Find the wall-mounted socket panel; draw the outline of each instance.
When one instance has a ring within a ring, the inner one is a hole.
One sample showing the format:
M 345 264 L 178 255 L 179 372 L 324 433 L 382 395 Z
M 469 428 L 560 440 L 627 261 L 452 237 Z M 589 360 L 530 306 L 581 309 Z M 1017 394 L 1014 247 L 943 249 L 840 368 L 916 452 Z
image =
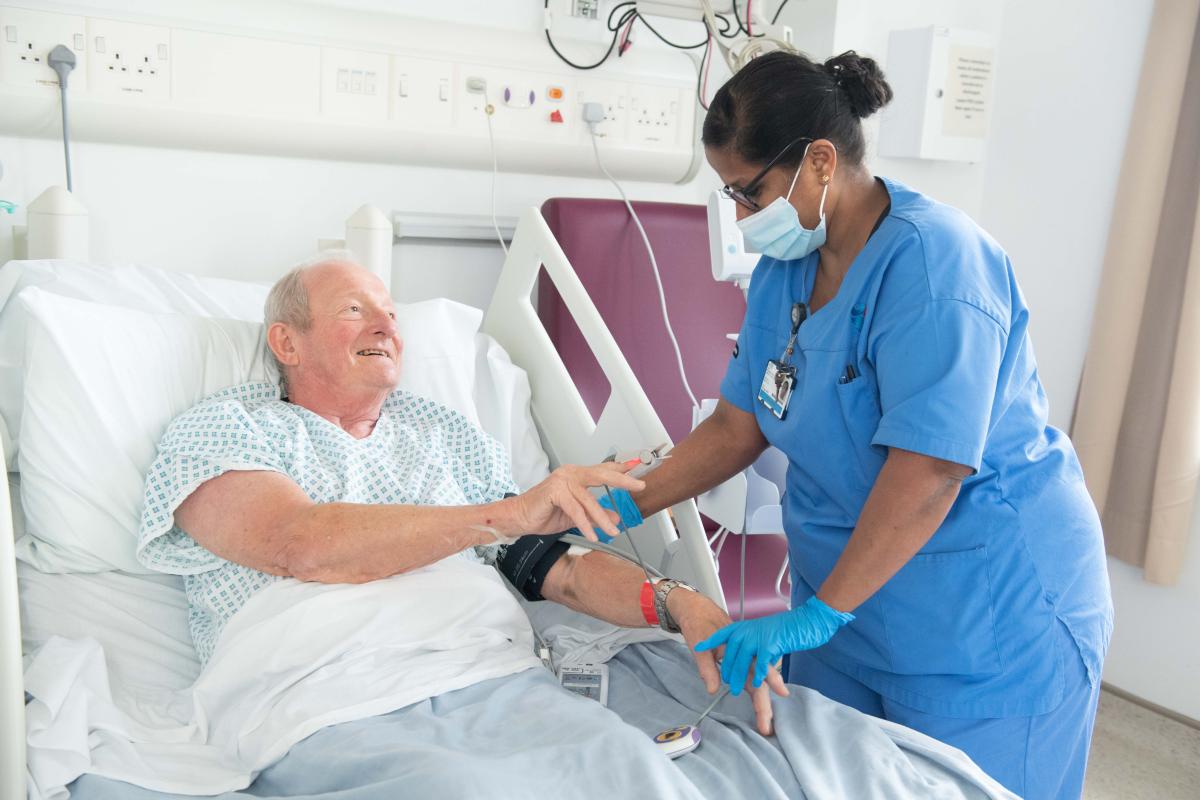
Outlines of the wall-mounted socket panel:
M 92 93 L 115 95 L 132 99 L 165 100 L 170 98 L 170 71 L 172 55 L 169 28 L 102 19 L 88 18 L 87 23 L 89 62 L 89 89 Z
M 75 92 L 86 91 L 88 78 L 85 18 L 53 13 L 35 12 L 14 8 L 0 8 L 0 84 L 32 88 L 41 87 L 48 91 L 58 92 L 59 88 L 57 75 L 47 64 L 47 55 L 58 43 L 71 48 L 76 58 L 76 68 L 68 75 L 68 91 Z
M 582 124 L 580 114 L 570 100 L 572 91 L 558 75 L 488 65 L 467 63 L 459 65 L 456 85 L 451 86 L 451 94 L 462 99 L 457 108 L 457 124 L 460 128 L 486 130 L 485 105 L 489 102 L 493 107 L 492 126 L 496 139 L 517 139 L 550 143 L 571 141 L 574 133 Z M 481 77 L 487 84 L 486 93 L 472 93 L 466 88 L 468 80 Z
M 393 122 L 412 128 L 449 128 L 453 123 L 453 86 L 455 78 L 454 63 L 394 55 L 392 60 L 393 76 L 391 91 L 390 117 Z
M 638 86 L 632 95 L 630 105 L 629 138 L 632 143 L 669 147 L 678 144 L 681 126 L 679 122 L 680 113 L 690 111 L 690 105 L 685 106 L 683 92 L 668 87 Z
M 330 118 L 385 122 L 389 113 L 389 99 L 388 95 L 390 58 L 388 54 L 322 47 L 321 112 Z
M 488 121 L 502 170 L 552 174 L 595 175 L 591 133 L 581 116 L 583 102 L 600 102 L 605 118 L 597 127 L 606 167 L 622 177 L 672 181 L 686 179 L 694 168 L 694 76 L 676 68 L 676 59 L 656 61 L 652 52 L 639 56 L 655 67 L 644 76 L 620 64 L 599 73 L 579 74 L 546 55 L 541 35 L 511 31 L 500 48 L 483 41 L 467 50 L 454 32 L 430 27 L 428 40 L 409 38 L 403 51 L 366 43 L 311 41 L 282 32 L 224 31 L 136 23 L 131 15 L 120 21 L 0 6 L 0 134 L 44 135 L 45 120 L 56 111 L 57 80 L 44 62 L 47 52 L 60 41 L 75 48 L 78 64 L 70 80 L 77 138 L 98 141 L 474 168 L 491 168 Z M 595 21 L 578 19 L 581 25 L 599 27 Z M 487 95 L 471 88 L 485 82 Z
M 625 141 L 628 137 L 630 110 L 630 86 L 624 83 L 594 79 L 582 79 L 577 82 L 576 101 L 572 112 L 581 119 L 583 103 L 598 102 L 605 108 L 605 119 L 596 126 L 597 133 L 612 142 Z M 587 126 L 583 124 L 581 140 L 590 136 Z

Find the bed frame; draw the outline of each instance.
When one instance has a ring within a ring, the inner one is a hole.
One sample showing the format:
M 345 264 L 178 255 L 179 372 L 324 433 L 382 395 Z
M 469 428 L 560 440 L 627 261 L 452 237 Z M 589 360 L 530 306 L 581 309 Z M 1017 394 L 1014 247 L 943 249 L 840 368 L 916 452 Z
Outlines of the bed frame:
M 505 348 L 514 362 L 528 373 L 532 392 L 532 415 L 553 467 L 565 463 L 596 463 L 614 446 L 625 452 L 670 441 L 665 429 L 561 248 L 536 207 L 522 213 L 482 328 Z M 13 535 L 14 511 L 7 480 L 0 482 L 0 798 L 20 798 L 26 796 L 24 693 L 20 622 Z M 638 532 L 639 553 L 662 573 L 689 581 L 724 609 L 724 599 L 694 500 L 687 500 L 647 519 Z M 535 311 L 532 298 L 539 272 L 543 266 L 592 350 L 613 390 L 599 418 L 594 421 Z M 345 244 L 390 286 L 392 231 L 374 223 L 387 217 L 365 205 L 347 220 Z M 17 465 L 5 465 L 6 473 Z

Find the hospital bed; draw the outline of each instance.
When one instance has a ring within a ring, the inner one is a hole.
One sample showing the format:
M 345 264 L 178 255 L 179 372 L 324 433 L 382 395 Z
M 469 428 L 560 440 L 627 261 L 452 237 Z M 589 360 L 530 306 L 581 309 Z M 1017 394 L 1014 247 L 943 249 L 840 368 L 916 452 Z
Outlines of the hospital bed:
M 1009 797 L 958 751 L 893 723 L 875 720 L 795 686 L 789 699 L 776 701 L 777 738 L 757 736 L 747 698 L 729 698 L 709 717 L 700 750 L 671 763 L 650 747 L 648 734 L 686 721 L 708 702 L 685 647 L 657 631 L 622 631 L 590 621 L 548 602 L 525 607 L 560 659 L 610 660 L 610 712 L 587 700 L 564 695 L 546 671 L 534 670 L 445 693 L 428 701 L 321 728 L 261 774 L 255 786 L 271 796 L 362 798 L 460 791 L 477 794 L 505 776 L 531 786 L 565 786 L 576 796 L 628 796 L 636 792 L 666 796 Z M 512 450 L 517 481 L 525 489 L 554 464 L 596 462 L 612 446 L 631 450 L 669 437 L 537 208 L 522 214 L 490 307 L 485 314 L 443 300 L 403 308 L 415 317 L 405 354 L 414 392 L 425 393 L 468 415 Z M 73 742 L 52 737 L 66 724 L 84 677 L 91 681 L 83 707 L 101 697 L 145 716 L 171 717 L 199 671 L 190 643 L 179 579 L 145 574 L 132 559 L 133 530 L 128 530 L 128 552 L 103 554 L 100 529 L 55 530 L 62 552 L 40 551 L 21 538 L 19 564 L 13 545 L 28 521 L 5 484 L 0 487 L 0 797 L 25 794 L 26 741 L 84 759 L 101 756 L 87 745 L 103 726 L 91 722 Z M 141 358 L 186 359 L 193 314 L 212 338 L 196 357 L 204 359 L 226 346 L 248 359 L 204 374 L 169 401 L 186 408 L 205 382 L 232 383 L 228 376 L 264 368 L 254 325 L 267 287 L 131 268 L 106 273 L 100 266 L 47 262 L 7 265 L 0 277 L 0 409 L 31 399 L 16 430 L 75 436 L 60 448 L 87 447 L 86 437 L 108 425 L 137 425 L 141 400 L 120 394 L 124 386 L 99 387 L 109 404 L 93 424 L 53 412 L 72 393 L 23 382 L 68 369 L 77 381 L 120 384 L 121 365 L 94 363 L 119 319 L 89 293 L 106 291 L 113 306 L 171 305 L 173 314 L 151 314 L 154 337 L 135 325 L 120 329 Z M 636 532 L 642 556 L 664 573 L 683 578 L 721 604 L 720 588 L 695 505 L 689 500 L 655 516 Z M 592 350 L 612 390 L 598 417 L 593 419 L 536 314 L 531 298 L 542 267 Z M 59 489 L 71 489 L 50 512 L 70 517 L 70 505 L 93 492 L 116 520 L 129 511 L 103 490 L 105 482 L 138 459 L 81 477 L 65 452 Z M 83 797 L 160 797 L 108 779 L 86 776 L 73 787 Z M 407 752 L 430 770 L 379 776 L 362 742 L 390 743 L 386 768 L 399 769 Z M 62 668 L 78 667 L 81 680 L 46 689 L 47 661 L 58 653 Z M 21 464 L 36 462 L 30 441 L 5 442 L 6 468 L 15 487 L 14 444 L 23 448 Z M 58 575 L 31 565 L 72 551 L 78 568 Z M 49 789 L 62 762 L 51 759 L 35 781 L 39 790 Z M 417 328 L 458 331 L 442 342 L 422 344 Z M 86 341 L 55 329 L 60 323 L 96 333 Z M 166 420 L 168 402 L 150 398 L 146 406 Z M 44 328 L 14 350 L 14 339 L 39 323 Z M 453 755 L 444 769 L 432 741 Z M 14 419 L 4 419 L 0 437 L 14 432 Z M 611 732 L 590 740 L 583 732 L 603 729 Z M 456 714 L 468 714 L 469 724 L 456 728 Z M 67 778 L 87 769 L 68 765 Z M 481 755 L 477 769 L 467 754 Z

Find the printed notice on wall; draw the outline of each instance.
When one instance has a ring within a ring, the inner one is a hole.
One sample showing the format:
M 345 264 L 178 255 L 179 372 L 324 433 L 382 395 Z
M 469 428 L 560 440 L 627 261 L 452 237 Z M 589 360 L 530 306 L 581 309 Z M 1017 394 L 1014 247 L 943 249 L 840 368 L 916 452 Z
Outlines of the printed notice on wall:
M 990 109 L 991 85 L 993 74 L 993 51 L 990 47 L 950 46 L 948 57 L 948 68 L 943 103 L 943 134 L 948 136 L 984 138 L 987 131 L 987 120 Z

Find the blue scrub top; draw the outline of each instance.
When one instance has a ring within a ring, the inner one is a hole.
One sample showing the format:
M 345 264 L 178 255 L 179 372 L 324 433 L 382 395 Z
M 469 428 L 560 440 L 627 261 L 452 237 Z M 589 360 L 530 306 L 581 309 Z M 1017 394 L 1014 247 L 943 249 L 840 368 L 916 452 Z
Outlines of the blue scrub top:
M 1047 423 L 1047 406 L 1028 333 L 1029 314 L 1008 258 L 998 244 L 963 213 L 884 178 L 892 208 L 857 256 L 834 299 L 803 321 L 797 336 L 795 385 L 785 419 L 778 419 L 756 399 L 769 359 L 780 359 L 790 335 L 792 304 L 809 301 L 820 255 L 784 262 L 764 256 L 753 274 L 745 320 L 721 388 L 722 398 L 755 416 L 765 437 L 789 457 L 784 518 L 792 564 L 793 608 L 817 591 L 839 559 L 891 446 L 973 468 L 943 524 L 916 556 L 857 610 L 855 620 L 812 654 L 890 699 L 928 713 L 967 718 L 1034 715 L 1054 710 L 1064 694 L 1065 659 L 1082 657 L 1091 681 L 1098 681 L 1112 626 L 1112 611 L 1100 523 L 1070 441 Z M 841 383 L 849 364 L 858 377 Z

